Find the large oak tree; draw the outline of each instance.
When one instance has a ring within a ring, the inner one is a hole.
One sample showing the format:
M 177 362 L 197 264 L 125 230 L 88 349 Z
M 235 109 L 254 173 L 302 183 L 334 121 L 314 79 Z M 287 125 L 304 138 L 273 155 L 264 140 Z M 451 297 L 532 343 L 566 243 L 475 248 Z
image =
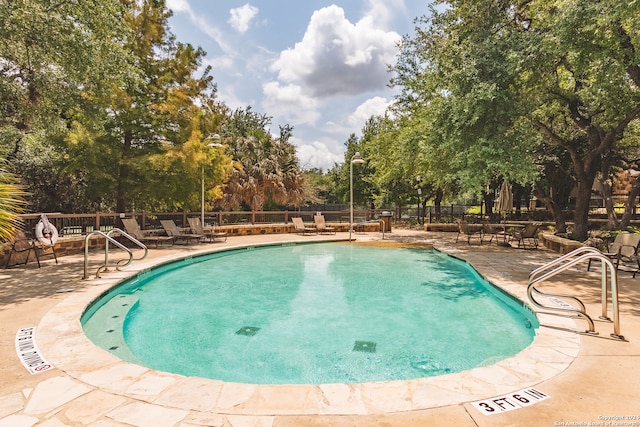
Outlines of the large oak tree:
M 415 36 L 405 38 L 395 80 L 403 89 L 399 104 L 406 115 L 424 117 L 427 146 L 437 147 L 449 154 L 450 166 L 459 171 L 463 187 L 481 189 L 492 177 L 501 176 L 524 184 L 539 182 L 544 170 L 555 162 L 557 168 L 562 168 L 561 159 L 570 158 L 570 175 L 575 181 L 574 235 L 579 239 L 586 238 L 588 227 L 587 218 L 592 186 L 604 158 L 615 150 L 629 124 L 640 115 L 640 56 L 637 51 L 640 35 L 635 24 L 640 17 L 640 6 L 635 2 L 612 0 L 599 1 L 491 0 L 460 0 L 440 3 L 430 16 L 419 19 Z M 541 198 L 548 200 L 542 192 L 551 186 L 537 185 Z M 557 215 L 556 224 L 562 229 L 564 222 Z

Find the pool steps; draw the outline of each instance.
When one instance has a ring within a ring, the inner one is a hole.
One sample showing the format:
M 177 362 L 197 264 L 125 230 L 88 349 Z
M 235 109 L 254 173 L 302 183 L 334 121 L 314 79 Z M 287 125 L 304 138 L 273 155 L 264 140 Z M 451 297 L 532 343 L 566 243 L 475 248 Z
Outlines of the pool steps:
M 91 316 L 91 321 L 84 325 L 85 331 L 88 327 L 97 332 L 89 335 L 94 337 L 98 346 L 109 350 L 110 352 L 124 361 L 142 365 L 142 363 L 129 349 L 124 338 L 124 324 L 129 312 L 139 304 L 139 300 L 136 296 L 128 294 L 121 294 L 106 302 L 104 306 L 107 310 L 99 310 Z

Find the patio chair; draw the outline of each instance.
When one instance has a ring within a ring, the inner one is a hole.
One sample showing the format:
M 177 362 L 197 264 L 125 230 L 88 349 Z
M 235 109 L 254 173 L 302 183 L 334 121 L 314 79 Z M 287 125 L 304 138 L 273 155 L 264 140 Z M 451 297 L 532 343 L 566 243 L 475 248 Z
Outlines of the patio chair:
M 324 215 L 314 215 L 314 222 L 318 233 L 323 234 L 336 234 L 336 232 L 334 228 L 326 225 L 325 219 Z
M 304 235 L 313 234 L 317 234 L 318 230 L 314 227 L 306 227 L 301 217 L 292 217 L 291 219 L 293 223 L 295 230 L 296 233 Z
M 179 229 L 173 220 L 159 220 L 162 226 L 168 235 L 173 237 L 176 241 L 181 240 L 185 241 L 186 244 L 188 244 L 195 240 L 199 242 L 206 237 L 202 234 L 185 233 Z
M 482 242 L 483 244 L 487 236 L 489 236 L 488 242 L 490 245 L 494 238 L 495 238 L 497 245 L 501 244 L 500 240 L 501 236 L 504 244 L 506 241 L 506 235 L 504 231 L 504 226 L 500 224 L 483 223 L 483 231 Z
M 11 242 L 11 248 L 5 265 L 5 269 L 9 267 L 12 255 L 13 254 L 26 253 L 23 264 L 27 264 L 29 260 L 29 255 L 33 252 L 39 268 L 41 267 L 40 260 L 40 256 L 45 255 L 53 255 L 56 265 L 58 262 L 54 247 L 54 245 L 44 245 L 32 239 L 28 238 L 23 231 L 16 231 L 13 236 Z M 22 262 L 17 262 L 13 265 L 19 265 Z M 51 252 L 46 252 L 48 248 Z
M 157 249 L 159 244 L 164 242 L 174 244 L 174 236 L 164 235 L 147 234 L 141 230 L 140 226 L 135 218 L 123 218 L 121 220 L 127 233 L 132 236 L 139 241 L 145 244 L 153 243 Z
M 456 238 L 456 244 L 461 234 L 466 236 L 468 245 L 471 245 L 471 238 L 475 236 L 479 237 L 479 243 L 482 244 L 484 232 L 482 224 L 470 224 L 466 221 L 458 221 L 458 234 Z
M 639 266 L 633 272 L 635 277 L 638 269 L 640 269 L 640 265 L 635 257 L 640 246 L 640 234 L 625 232 L 620 232 L 615 238 L 613 242 L 608 245 L 608 252 L 603 252 L 603 254 L 612 260 L 615 266 L 616 270 L 620 267 L 622 263 L 628 262 L 633 264 L 637 264 Z M 587 269 L 589 272 L 592 259 L 589 259 Z
M 203 235 L 205 239 L 209 239 L 210 242 L 214 242 L 216 238 L 223 238 L 225 242 L 227 238 L 227 233 L 225 232 L 214 231 L 213 229 L 204 229 L 200 219 L 196 217 L 192 217 L 187 219 L 188 221 L 192 232 L 196 234 Z
M 537 223 L 527 223 L 523 228 L 519 229 L 513 231 L 511 235 L 511 240 L 517 240 L 519 249 L 522 246 L 523 249 L 527 249 L 527 242 L 529 243 L 529 247 L 533 246 L 534 249 L 537 249 L 538 245 L 538 230 L 541 224 Z

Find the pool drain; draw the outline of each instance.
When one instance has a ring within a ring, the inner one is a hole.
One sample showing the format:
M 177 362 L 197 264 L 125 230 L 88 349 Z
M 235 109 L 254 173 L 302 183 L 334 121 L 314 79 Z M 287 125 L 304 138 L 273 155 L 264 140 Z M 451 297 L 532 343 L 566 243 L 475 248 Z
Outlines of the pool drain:
M 260 329 L 259 327 L 245 326 L 235 332 L 239 335 L 250 336 L 254 336 Z
M 376 350 L 376 344 L 375 342 L 367 341 L 355 341 L 354 348 L 353 346 L 353 351 L 356 351 L 374 353 Z

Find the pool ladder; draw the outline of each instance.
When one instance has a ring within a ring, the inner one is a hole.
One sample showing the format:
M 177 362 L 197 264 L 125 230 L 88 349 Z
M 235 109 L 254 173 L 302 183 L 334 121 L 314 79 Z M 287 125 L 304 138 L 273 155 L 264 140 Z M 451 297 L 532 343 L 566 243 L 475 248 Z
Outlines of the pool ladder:
M 129 265 L 132 261 L 145 259 L 148 254 L 148 250 L 147 246 L 122 230 L 118 228 L 113 228 L 107 233 L 96 230 L 90 233 L 85 236 L 84 267 L 83 279 L 89 279 L 88 270 L 89 240 L 94 236 L 101 236 L 106 239 L 105 246 L 105 258 L 104 263 L 100 266 L 96 272 L 95 277 L 100 278 L 100 273 L 107 270 L 110 267 L 118 268 Z M 145 251 L 142 257 L 134 259 L 132 250 L 127 247 L 112 237 L 113 233 L 116 233 L 124 237 L 132 242 Z M 119 260 L 114 263 L 109 263 L 109 242 L 128 253 L 128 259 L 123 259 Z
M 617 276 L 616 268 L 608 257 L 598 250 L 592 247 L 581 247 L 534 270 L 529 274 L 527 292 L 529 299 L 536 307 L 557 312 L 571 312 L 587 321 L 589 328 L 584 333 L 597 335 L 592 318 L 587 314 L 584 303 L 576 297 L 564 294 L 544 292 L 537 289 L 536 285 L 579 263 L 595 259 L 602 261 L 602 313 L 600 319 L 613 322 L 614 331 L 611 336 L 622 341 L 625 337 L 620 334 Z M 574 302 L 578 307 L 567 303 L 554 306 L 544 304 L 537 299 L 535 295 L 558 298 L 568 299 Z M 611 288 L 612 313 L 613 319 L 609 318 L 607 304 L 609 284 L 609 276 Z

